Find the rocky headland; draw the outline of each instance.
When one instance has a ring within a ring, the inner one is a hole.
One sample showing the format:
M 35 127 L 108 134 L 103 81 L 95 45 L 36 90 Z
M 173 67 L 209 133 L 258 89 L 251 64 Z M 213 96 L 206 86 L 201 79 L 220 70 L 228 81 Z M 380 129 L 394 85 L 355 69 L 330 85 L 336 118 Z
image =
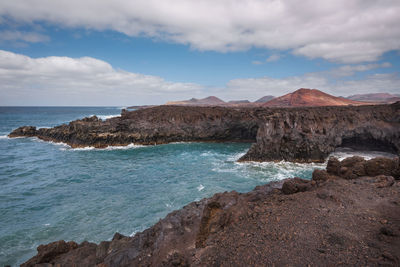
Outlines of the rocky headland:
M 286 108 L 272 107 L 244 108 L 219 107 L 175 106 L 160 106 L 132 111 L 123 110 L 120 116 L 103 121 L 95 116 L 78 120 L 52 128 L 44 128 L 38 129 L 33 126 L 23 126 L 10 133 L 8 137 L 36 137 L 46 141 L 63 142 L 74 148 L 90 146 L 98 148 L 103 148 L 109 146 L 123 146 L 131 143 L 149 145 L 186 141 L 217 142 L 250 142 L 254 143 L 246 155 L 241 158 L 242 161 L 278 161 L 283 160 L 301 162 L 322 162 L 338 147 L 342 146 L 385 151 L 396 154 L 400 153 L 400 102 L 388 105 L 312 107 L 292 107 Z
M 116 233 L 111 241 L 104 241 L 98 244 L 86 242 L 79 244 L 72 241 L 59 241 L 37 247 L 39 253 L 21 266 L 161 266 L 337 266 L 400 266 L 400 170 L 399 159 L 377 158 L 367 161 L 359 157 L 352 157 L 341 161 L 331 157 L 325 170 L 315 170 L 311 181 L 295 178 L 260 186 L 248 193 L 227 192 L 217 194 L 210 198 L 195 202 L 169 214 L 152 227 L 131 237 Z

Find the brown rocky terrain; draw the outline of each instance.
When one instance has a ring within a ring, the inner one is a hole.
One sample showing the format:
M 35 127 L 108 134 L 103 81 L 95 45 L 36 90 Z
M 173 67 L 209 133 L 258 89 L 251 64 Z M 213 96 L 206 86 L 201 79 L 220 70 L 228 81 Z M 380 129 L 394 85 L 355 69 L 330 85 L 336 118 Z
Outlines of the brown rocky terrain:
M 253 191 L 244 194 L 233 192 L 219 193 L 210 198 L 191 203 L 180 210 L 172 212 L 152 227 L 129 238 L 116 233 L 111 241 L 104 241 L 99 244 L 85 242 L 78 244 L 72 241 L 59 241 L 37 247 L 38 254 L 26 262 L 22 266 L 162 266 L 337 266 L 400 266 L 400 172 L 399 159 L 377 158 L 367 161 L 357 156 L 340 161 L 335 158 L 330 158 L 326 170 L 314 170 L 312 181 L 295 178 L 256 187 Z
M 400 152 L 400 102 L 389 105 L 313 107 L 277 108 L 239 108 L 217 107 L 161 106 L 128 112 L 124 110 L 120 116 L 103 121 L 95 117 L 78 120 L 49 129 L 42 128 L 38 129 L 32 126 L 20 127 L 8 135 L 12 137 L 37 137 L 43 140 L 66 143 L 72 147 L 80 147 L 91 146 L 99 148 L 126 145 L 133 143 L 149 145 L 181 141 L 194 141 L 225 142 L 229 141 L 254 143 L 246 155 L 242 157 L 241 161 L 278 161 L 282 160 L 302 162 L 323 162 L 329 154 L 339 147 L 344 146 L 385 151 L 397 154 Z
M 293 92 L 280 97 L 275 98 L 263 104 L 263 106 L 272 107 L 290 107 L 313 106 L 335 106 L 358 105 L 365 105 L 365 102 L 355 101 L 341 97 L 336 97 L 325 93 L 316 89 L 308 89 L 302 88 Z

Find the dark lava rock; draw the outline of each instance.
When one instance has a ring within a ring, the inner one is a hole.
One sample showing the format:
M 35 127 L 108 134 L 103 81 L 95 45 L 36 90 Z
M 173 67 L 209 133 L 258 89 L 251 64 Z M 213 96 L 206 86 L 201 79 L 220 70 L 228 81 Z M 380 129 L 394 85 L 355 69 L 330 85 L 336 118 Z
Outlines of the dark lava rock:
M 398 154 L 400 150 L 400 104 L 386 105 L 334 107 L 265 108 L 258 107 L 248 108 L 172 106 L 159 106 L 131 111 L 124 110 L 120 116 L 103 121 L 94 116 L 48 129 L 36 129 L 30 126 L 19 128 L 10 133 L 9 137 L 28 136 L 35 136 L 45 141 L 62 142 L 66 143 L 73 147 L 80 147 L 91 146 L 99 148 L 110 146 L 128 145 L 132 143 L 150 145 L 181 141 L 202 141 L 225 142 L 230 141 L 255 142 L 247 153 L 239 160 L 244 161 L 278 161 L 282 160 L 302 162 L 324 162 L 326 157 L 338 147 L 345 146 L 357 148 L 387 151 Z M 335 165 L 328 167 L 328 172 L 333 171 Z M 349 178 L 353 178 L 355 174 L 349 173 Z
M 22 126 L 24 127 L 20 127 L 11 132 L 8 136 L 12 138 L 15 137 L 20 137 L 22 136 L 27 137 L 31 137 L 36 136 L 37 132 L 36 131 L 36 127 L 32 126 Z
M 34 266 L 35 264 L 48 263 L 49 263 L 58 256 L 62 254 L 68 253 L 68 252 L 77 248 L 78 248 L 78 244 L 72 241 L 68 242 L 68 243 L 63 240 L 61 240 L 45 245 L 41 245 L 37 248 L 38 254 L 25 263 L 21 265 L 22 267 L 27 266 Z
M 326 170 L 323 170 L 315 169 L 312 174 L 312 180 L 317 181 L 325 181 L 329 179 L 330 177 L 330 176 Z
M 368 176 L 374 177 L 375 176 L 381 175 L 394 177 L 396 179 L 400 179 L 400 173 L 399 158 L 388 158 L 378 157 L 370 160 L 366 160 L 360 157 L 353 157 L 347 158 L 341 162 L 335 158 L 331 157 L 328 162 L 327 167 L 327 173 L 331 175 L 335 175 L 347 179 L 354 179 L 359 177 Z M 315 175 L 319 176 L 318 171 Z
M 297 177 L 294 178 L 289 180 L 284 183 L 282 187 L 282 192 L 285 194 L 293 194 L 299 192 L 304 192 L 308 190 L 312 187 L 311 183 L 309 180 L 305 180 Z

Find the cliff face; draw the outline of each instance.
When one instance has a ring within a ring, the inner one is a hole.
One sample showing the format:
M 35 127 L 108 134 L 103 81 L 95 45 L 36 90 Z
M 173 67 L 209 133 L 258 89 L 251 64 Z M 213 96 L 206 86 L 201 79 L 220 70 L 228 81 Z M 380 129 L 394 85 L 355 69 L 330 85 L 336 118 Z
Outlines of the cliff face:
M 80 243 L 59 241 L 38 247 L 38 254 L 21 266 L 34 266 L 87 266 L 256 266 L 299 266 L 314 265 L 333 266 L 340 263 L 346 266 L 398 266 L 400 262 L 400 205 L 399 201 L 400 187 L 400 168 L 398 159 L 377 158 L 369 161 L 354 156 L 341 162 L 334 158 L 329 160 L 327 170 L 314 170 L 312 182 L 296 178 L 257 187 L 251 192 L 244 194 L 233 192 L 217 194 L 210 198 L 191 203 L 180 210 L 172 212 L 152 227 L 132 237 L 126 237 L 116 233 L 112 241 L 104 241 L 99 244 L 86 242 Z
M 102 121 L 96 117 L 87 118 L 71 122 L 67 125 L 62 125 L 49 129 L 37 129 L 33 127 L 22 127 L 15 130 L 9 135 L 10 137 L 25 136 L 36 136 L 43 140 L 66 143 L 73 147 L 81 147 L 90 146 L 101 148 L 109 146 L 126 145 L 133 143 L 148 145 L 182 141 L 254 141 L 258 127 L 253 111 L 244 109 L 240 110 L 217 107 L 195 107 L 173 106 L 158 106 L 158 107 L 143 109 L 130 112 L 123 111 L 121 116 Z
M 337 147 L 343 146 L 373 150 L 382 150 L 397 154 L 400 150 L 400 102 L 394 105 L 346 107 L 300 108 L 273 109 L 257 115 L 261 121 L 257 135 L 257 139 L 248 152 L 240 160 L 267 161 L 275 161 L 284 160 L 302 162 L 322 162 Z
M 158 144 L 181 141 L 214 141 L 218 142 L 233 141 L 255 142 L 247 154 L 240 160 L 267 161 L 277 161 L 281 160 L 305 162 L 323 161 L 337 146 L 352 146 L 398 153 L 400 152 L 400 102 L 390 105 L 334 107 L 268 108 L 189 107 L 181 106 L 161 106 L 129 112 L 124 111 L 119 117 L 103 121 L 95 117 L 87 118 L 49 129 L 37 129 L 31 126 L 27 126 L 19 128 L 10 133 L 9 137 L 26 136 L 35 136 L 44 140 L 66 143 L 73 147 L 91 146 L 100 148 L 108 146 L 135 144 Z

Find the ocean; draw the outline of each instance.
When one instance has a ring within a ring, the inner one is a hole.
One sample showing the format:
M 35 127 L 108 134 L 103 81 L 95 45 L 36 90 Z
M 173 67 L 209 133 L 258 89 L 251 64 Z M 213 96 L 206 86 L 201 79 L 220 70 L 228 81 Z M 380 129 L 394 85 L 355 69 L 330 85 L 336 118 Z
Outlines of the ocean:
M 29 125 L 40 127 L 50 127 L 81 118 L 94 115 L 104 119 L 119 115 L 122 107 L 0 107 L 0 266 L 20 264 L 36 254 L 36 246 L 62 239 L 66 240 L 98 242 L 111 239 L 115 231 L 127 235 L 132 235 L 149 227 L 172 211 L 178 209 L 191 202 L 212 196 L 214 193 L 235 190 L 239 192 L 251 191 L 255 186 L 278 180 L 296 176 L 310 180 L 313 168 L 324 168 L 326 164 L 264 163 L 237 163 L 236 160 L 247 151 L 251 144 L 241 143 L 177 143 L 154 146 L 131 146 L 100 149 L 87 148 L 81 149 L 72 149 L 66 145 L 44 142 L 34 138 L 8 138 L 7 133 L 20 126 Z

